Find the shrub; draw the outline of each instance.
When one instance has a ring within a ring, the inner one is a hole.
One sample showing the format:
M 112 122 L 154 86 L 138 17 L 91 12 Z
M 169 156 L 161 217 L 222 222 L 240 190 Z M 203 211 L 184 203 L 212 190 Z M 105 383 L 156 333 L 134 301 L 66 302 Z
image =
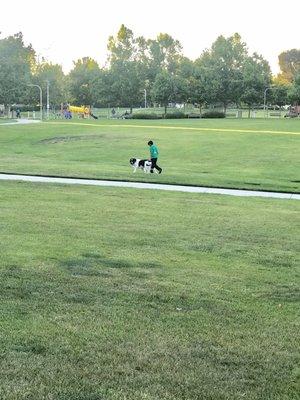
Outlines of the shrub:
M 131 118 L 134 119 L 162 119 L 162 116 L 158 114 L 152 114 L 142 113 L 138 113 L 136 114 L 132 114 Z
M 23 105 L 17 106 L 19 105 L 13 105 L 12 107 L 11 105 L 11 110 L 14 111 L 16 111 L 18 108 L 20 111 L 21 112 L 25 112 L 40 111 L 40 107 L 39 106 Z
M 225 114 L 224 112 L 216 111 L 207 111 L 202 114 L 202 118 L 225 118 Z
M 187 117 L 191 119 L 192 118 L 197 118 L 195 119 L 199 118 L 197 119 L 201 118 L 201 115 L 199 114 L 193 113 L 189 113 Z
M 180 119 L 187 118 L 187 115 L 182 112 L 176 112 L 172 113 L 167 113 L 164 118 L 167 119 Z

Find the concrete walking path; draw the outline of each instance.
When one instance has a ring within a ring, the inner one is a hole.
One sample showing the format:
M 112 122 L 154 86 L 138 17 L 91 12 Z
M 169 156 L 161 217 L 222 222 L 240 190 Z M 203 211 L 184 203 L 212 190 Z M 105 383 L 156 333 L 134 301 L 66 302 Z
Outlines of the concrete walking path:
M 0 180 L 34 182 L 43 183 L 47 183 L 84 185 L 114 187 L 121 187 L 139 189 L 145 189 L 160 190 L 182 192 L 215 194 L 236 196 L 245 197 L 258 197 L 282 199 L 287 199 L 300 200 L 300 194 L 271 192 L 247 190 L 226 189 L 205 187 L 185 186 L 176 185 L 134 182 L 114 181 L 105 180 L 87 179 L 63 178 L 51 177 L 43 176 L 21 175 L 6 174 L 2 173 L 0 176 Z
M 0 125 L 1 126 L 13 125 L 28 124 L 40 123 L 42 121 L 38 120 L 34 120 L 24 119 L 21 118 L 16 121 L 12 122 L 4 122 L 1 124 Z

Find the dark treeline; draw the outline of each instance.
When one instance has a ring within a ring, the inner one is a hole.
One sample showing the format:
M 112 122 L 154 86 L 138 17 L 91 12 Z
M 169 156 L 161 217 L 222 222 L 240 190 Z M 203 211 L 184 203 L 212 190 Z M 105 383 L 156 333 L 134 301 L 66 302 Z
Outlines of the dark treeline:
M 192 103 L 199 106 L 200 110 L 205 105 L 222 105 L 225 111 L 229 104 L 251 108 L 263 102 L 264 92 L 267 87 L 271 88 L 268 92 L 268 101 L 278 105 L 300 103 L 300 50 L 294 49 L 279 54 L 279 63 L 281 71 L 276 77 L 272 76 L 269 64 L 261 55 L 249 53 L 246 45 L 237 33 L 227 38 L 219 36 L 209 49 L 204 51 L 194 62 L 183 55 L 181 44 L 168 34 L 159 34 L 155 40 L 142 37 L 135 37 L 131 30 L 122 25 L 116 36 L 111 36 L 108 41 L 108 57 L 105 67 L 101 68 L 96 61 L 88 57 L 77 60 L 69 74 L 65 75 L 61 66 L 44 61 L 38 62 L 32 45 L 25 46 L 22 33 L 0 39 L 0 104 L 8 105 L 17 104 L 36 104 L 40 101 L 37 89 L 26 85 L 37 84 L 43 89 L 43 103 L 46 104 L 46 86 L 49 81 L 51 107 L 58 107 L 62 103 L 67 102 L 77 105 L 91 105 L 95 107 L 143 107 L 146 90 L 148 105 L 159 104 L 166 107 L 170 103 Z

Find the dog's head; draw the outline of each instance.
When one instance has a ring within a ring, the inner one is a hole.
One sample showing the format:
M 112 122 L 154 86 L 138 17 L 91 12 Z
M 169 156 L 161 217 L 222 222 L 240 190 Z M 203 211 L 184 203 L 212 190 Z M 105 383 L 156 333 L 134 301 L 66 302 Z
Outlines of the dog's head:
M 133 165 L 135 164 L 136 160 L 135 158 L 131 158 L 130 160 L 130 164 Z

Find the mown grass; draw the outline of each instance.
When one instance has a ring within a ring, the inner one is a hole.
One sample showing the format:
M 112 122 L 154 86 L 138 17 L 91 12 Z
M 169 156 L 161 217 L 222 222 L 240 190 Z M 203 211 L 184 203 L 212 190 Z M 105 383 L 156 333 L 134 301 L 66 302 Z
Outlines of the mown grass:
M 54 122 L 25 126 L 0 126 L 0 170 L 7 172 L 43 174 L 97 178 L 133 180 L 156 182 L 239 188 L 248 189 L 300 192 L 299 162 L 300 138 L 300 120 L 265 120 L 238 120 L 134 121 L 112 120 L 84 121 L 77 120 Z M 164 170 L 162 175 L 146 175 L 141 172 L 133 175 L 129 162 L 130 157 L 149 158 L 147 142 L 150 138 L 158 144 L 160 152 L 159 162 Z
M 299 205 L 297 201 L 236 198 L 221 196 L 166 193 L 150 191 L 1 182 L 0 206 L 1 251 L 0 256 L 0 398 L 7 400 L 37 399 L 68 400 L 210 399 L 289 400 L 298 398 L 299 383 L 299 256 Z

